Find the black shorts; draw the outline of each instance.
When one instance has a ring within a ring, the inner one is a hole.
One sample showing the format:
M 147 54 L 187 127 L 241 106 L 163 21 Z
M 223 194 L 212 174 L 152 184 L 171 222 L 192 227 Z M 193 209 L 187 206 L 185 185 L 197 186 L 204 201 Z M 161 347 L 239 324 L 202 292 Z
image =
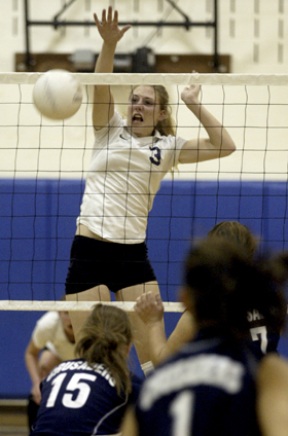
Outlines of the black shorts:
M 110 291 L 115 292 L 127 287 L 156 280 L 156 277 L 147 255 L 147 247 L 145 242 L 138 244 L 121 244 L 102 241 L 78 235 L 74 237 L 71 249 L 70 259 L 70 263 L 65 286 L 66 294 L 78 293 L 99 285 L 106 285 Z

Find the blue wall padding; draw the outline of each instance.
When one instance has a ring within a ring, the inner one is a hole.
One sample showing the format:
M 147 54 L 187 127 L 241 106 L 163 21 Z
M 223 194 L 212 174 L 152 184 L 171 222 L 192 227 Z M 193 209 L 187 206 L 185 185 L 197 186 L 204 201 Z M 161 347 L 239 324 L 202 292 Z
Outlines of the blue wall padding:
M 279 250 L 286 249 L 288 244 L 287 215 L 287 186 L 286 182 L 228 181 L 164 181 L 155 201 L 149 220 L 147 237 L 150 257 L 161 287 L 162 296 L 165 301 L 176 301 L 182 272 L 181 266 L 191 240 L 203 237 L 218 222 L 224 220 L 238 220 L 249 227 L 257 236 L 261 237 L 261 245 L 264 249 Z M 1 218 L 0 235 L 0 275 L 1 299 L 24 300 L 52 300 L 61 298 L 64 293 L 64 283 L 69 261 L 69 254 L 84 185 L 79 180 L 50 180 L 2 179 L 0 185 L 0 214 Z M 37 318 L 41 317 L 41 312 L 0 312 L 2 364 L 0 371 L 0 398 L 26 397 L 30 388 L 30 382 L 24 364 L 24 351 Z M 167 332 L 171 332 L 179 316 L 175 314 L 166 314 Z M 284 355 L 288 354 L 285 337 L 280 343 L 280 350 Z

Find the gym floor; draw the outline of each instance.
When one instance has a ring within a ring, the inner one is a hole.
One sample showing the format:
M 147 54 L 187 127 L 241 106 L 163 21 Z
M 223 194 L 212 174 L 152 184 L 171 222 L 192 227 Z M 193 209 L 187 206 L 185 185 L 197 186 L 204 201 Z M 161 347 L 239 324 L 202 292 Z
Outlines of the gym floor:
M 28 436 L 29 432 L 28 430 L 27 415 L 27 400 L 6 400 L 0 399 L 0 436 Z

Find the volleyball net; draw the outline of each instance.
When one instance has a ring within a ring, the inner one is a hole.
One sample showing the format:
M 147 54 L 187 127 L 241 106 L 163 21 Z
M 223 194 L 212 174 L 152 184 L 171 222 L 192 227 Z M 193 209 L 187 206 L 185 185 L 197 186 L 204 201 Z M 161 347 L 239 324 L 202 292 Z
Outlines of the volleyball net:
M 91 87 L 95 84 L 111 84 L 119 111 L 124 114 L 127 106 L 127 96 L 132 87 L 139 84 L 152 85 L 160 84 L 166 86 L 171 97 L 171 102 L 177 135 L 187 139 L 205 137 L 205 130 L 181 100 L 181 91 L 186 85 L 201 84 L 201 103 L 222 122 L 236 143 L 237 151 L 228 157 L 189 165 L 180 165 L 164 178 L 149 217 L 147 236 L 149 255 L 158 280 L 166 311 L 181 311 L 183 307 L 177 301 L 182 279 L 182 264 L 191 241 L 203 237 L 219 221 L 236 220 L 248 226 L 259 239 L 264 249 L 286 250 L 288 241 L 287 224 L 288 196 L 287 192 L 288 132 L 288 75 L 194 74 L 74 74 L 83 86 L 84 98 L 80 109 L 72 118 L 62 121 L 52 121 L 41 116 L 34 107 L 32 100 L 33 87 L 41 73 L 1 73 L 0 78 L 0 217 L 0 262 L 1 310 L 87 310 L 93 303 L 59 301 L 64 294 L 64 284 L 69 262 L 70 251 L 94 140 L 91 115 L 92 107 Z M 132 311 L 134 303 L 112 303 Z

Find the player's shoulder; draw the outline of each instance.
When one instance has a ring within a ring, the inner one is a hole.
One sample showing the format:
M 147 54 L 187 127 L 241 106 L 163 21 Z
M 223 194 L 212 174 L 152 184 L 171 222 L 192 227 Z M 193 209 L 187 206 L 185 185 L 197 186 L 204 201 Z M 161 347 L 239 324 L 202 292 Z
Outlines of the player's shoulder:
M 259 369 L 263 374 L 271 372 L 276 374 L 278 370 L 281 374 L 288 374 L 288 360 L 285 358 L 276 353 L 268 353 L 268 354 L 264 356 L 261 360 L 259 367 Z M 287 378 L 287 384 L 288 382 L 288 376 Z
M 258 383 L 260 387 L 268 386 L 268 384 L 272 383 L 274 387 L 277 385 L 283 389 L 285 389 L 288 396 L 288 360 L 275 353 L 269 353 L 261 359 L 259 366 L 258 375 Z
M 99 135 L 100 137 L 105 133 L 111 128 L 117 128 L 121 129 L 125 127 L 126 123 L 126 121 L 125 120 L 117 110 L 115 110 L 112 116 L 109 121 L 109 123 L 98 129 L 94 129 L 94 133 L 97 137 L 97 139 Z
M 41 327 L 47 327 L 56 325 L 60 322 L 60 318 L 58 312 L 56 311 L 50 311 L 48 312 L 47 312 L 37 321 L 36 326 Z

